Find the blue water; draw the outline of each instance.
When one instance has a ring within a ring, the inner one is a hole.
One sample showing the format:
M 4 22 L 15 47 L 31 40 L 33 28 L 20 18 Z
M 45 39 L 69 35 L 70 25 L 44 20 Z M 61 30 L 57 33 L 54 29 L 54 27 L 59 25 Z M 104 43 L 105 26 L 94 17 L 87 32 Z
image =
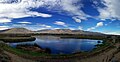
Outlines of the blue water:
M 103 43 L 102 42 L 102 40 L 97 40 L 83 39 L 55 39 L 43 38 L 45 39 L 41 38 L 36 38 L 36 40 L 31 42 L 26 42 L 14 43 L 10 43 L 10 46 L 15 47 L 17 46 L 15 45 L 22 44 L 34 44 L 35 43 L 39 45 L 40 47 L 45 48 L 50 48 L 53 55 L 54 54 L 70 54 L 75 52 L 84 51 L 90 51 L 94 49 L 95 48 L 97 47 L 95 45 Z M 101 41 L 101 43 L 98 43 L 98 41 Z

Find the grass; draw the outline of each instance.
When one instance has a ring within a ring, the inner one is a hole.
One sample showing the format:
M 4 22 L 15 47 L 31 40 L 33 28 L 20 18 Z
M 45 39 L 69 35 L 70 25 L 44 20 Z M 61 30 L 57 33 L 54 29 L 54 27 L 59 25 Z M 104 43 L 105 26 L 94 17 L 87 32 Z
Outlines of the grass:
M 104 44 L 95 45 L 98 47 L 94 49 L 90 52 L 80 52 L 73 54 L 53 54 L 41 53 L 29 51 L 24 50 L 10 47 L 11 46 L 6 45 L 2 48 L 5 48 L 3 49 L 9 52 L 13 52 L 12 53 L 20 56 L 23 55 L 21 56 L 34 57 L 43 57 L 56 58 L 73 58 L 78 57 L 87 56 L 93 54 L 97 52 L 101 52 L 101 50 L 102 50 L 106 47 L 111 46 L 111 43 L 110 43 L 103 38 L 105 37 L 93 37 L 92 39 L 99 39 L 100 41 L 100 39 L 105 41 L 102 43 Z M 90 38 L 87 38 L 85 39 L 90 39 L 92 38 L 88 37 Z M 82 38 L 85 38 L 83 35 L 83 37 L 81 37 Z M 78 36 L 79 40 L 80 39 L 80 36 L 79 38 Z
M 5 45 L 4 48 L 5 50 L 13 52 L 19 55 L 22 55 L 20 54 L 25 55 L 38 56 L 42 56 L 49 55 L 45 53 L 41 53 L 29 51 L 24 50 L 15 48 L 13 48 L 7 45 Z
M 50 58 L 57 58 L 55 59 L 60 58 L 70 58 L 75 56 L 77 54 L 52 54 L 42 53 L 29 51 L 24 50 L 10 47 L 11 46 L 6 45 L 3 47 L 4 49 L 5 50 L 12 53 L 18 55 L 19 56 L 23 55 L 21 56 L 33 57 L 37 57 Z M 86 53 L 81 53 L 83 54 L 79 53 L 79 56 L 81 54 L 82 55 Z
M 103 41 L 103 43 L 101 44 L 96 45 L 96 49 L 95 47 L 92 51 L 97 51 L 109 46 L 112 46 L 110 42 Z
M 73 54 L 52 54 L 42 53 L 29 51 L 24 50 L 10 47 L 11 46 L 6 45 L 4 46 L 4 50 L 9 51 L 7 52 L 11 52 L 17 55 L 21 55 L 19 56 L 23 55 L 21 56 L 34 57 L 41 57 L 54 58 L 70 58 L 74 57 L 72 58 L 86 56 L 91 55 L 97 52 L 99 52 L 104 48 L 111 45 L 109 44 L 111 43 L 106 42 L 102 42 L 104 43 L 102 44 L 97 45 L 97 48 L 92 50 L 91 52 L 80 52 Z
M 72 54 L 66 55 L 68 54 L 58 54 L 60 55 L 56 54 L 52 54 L 42 53 L 30 51 L 23 50 L 21 49 L 13 48 L 7 45 L 6 45 L 2 48 L 4 48 L 4 50 L 11 52 L 18 55 L 28 56 L 39 57 L 46 57 L 46 56 L 54 58 L 60 56 L 58 57 L 68 56 L 72 56 Z
M 33 41 L 37 38 L 33 37 L 2 37 L 4 38 L 0 38 L 0 40 L 1 40 L 5 42 L 22 42 L 29 41 Z

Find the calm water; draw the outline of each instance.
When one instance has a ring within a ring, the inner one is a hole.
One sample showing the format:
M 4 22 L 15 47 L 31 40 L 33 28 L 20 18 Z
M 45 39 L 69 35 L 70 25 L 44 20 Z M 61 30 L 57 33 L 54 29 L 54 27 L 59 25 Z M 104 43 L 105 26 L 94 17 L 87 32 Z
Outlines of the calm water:
M 34 44 L 35 43 L 39 45 L 40 47 L 45 48 L 50 48 L 53 55 L 54 54 L 61 54 L 59 53 L 65 54 L 69 54 L 80 51 L 90 51 L 95 48 L 95 45 L 103 43 L 101 42 L 103 41 L 101 40 L 96 40 L 82 39 L 63 39 L 55 38 L 41 37 L 36 37 L 36 40 L 32 42 L 26 42 L 14 43 L 10 43 L 10 46 L 15 47 L 17 46 L 15 45 L 22 44 Z M 98 43 L 98 41 L 99 41 L 102 43 Z

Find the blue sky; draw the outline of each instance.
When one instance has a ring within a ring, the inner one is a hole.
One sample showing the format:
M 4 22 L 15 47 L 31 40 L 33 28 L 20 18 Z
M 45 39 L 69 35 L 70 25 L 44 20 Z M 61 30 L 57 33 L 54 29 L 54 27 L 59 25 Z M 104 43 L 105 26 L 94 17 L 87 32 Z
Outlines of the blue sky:
M 99 32 L 109 34 L 120 34 L 120 15 L 119 8 L 120 4 L 119 3 L 120 1 L 118 0 L 68 0 L 70 1 L 66 0 L 0 0 L 0 30 L 4 30 L 10 28 L 23 27 L 32 30 L 36 31 L 34 30 L 51 29 L 62 29 L 83 30 L 88 31 Z

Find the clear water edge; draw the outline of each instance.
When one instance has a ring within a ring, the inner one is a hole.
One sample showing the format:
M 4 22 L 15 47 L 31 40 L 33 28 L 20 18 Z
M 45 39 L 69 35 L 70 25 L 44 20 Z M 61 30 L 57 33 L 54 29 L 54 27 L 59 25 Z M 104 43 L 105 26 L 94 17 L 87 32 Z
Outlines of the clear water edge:
M 36 40 L 31 42 L 25 42 L 13 43 L 9 43 L 9 45 L 15 48 L 17 46 L 15 45 L 22 44 L 32 44 L 36 43 L 38 45 L 43 48 L 50 48 L 51 50 L 51 54 L 62 54 L 60 53 L 65 54 L 71 54 L 76 52 L 85 51 L 90 51 L 94 49 L 95 48 L 97 47 L 94 45 L 100 44 L 104 41 L 100 40 L 96 40 L 84 39 L 65 39 L 55 38 L 51 38 L 43 37 L 45 38 L 41 37 L 43 38 L 37 37 L 36 36 Z M 100 41 L 100 43 L 97 42 Z

